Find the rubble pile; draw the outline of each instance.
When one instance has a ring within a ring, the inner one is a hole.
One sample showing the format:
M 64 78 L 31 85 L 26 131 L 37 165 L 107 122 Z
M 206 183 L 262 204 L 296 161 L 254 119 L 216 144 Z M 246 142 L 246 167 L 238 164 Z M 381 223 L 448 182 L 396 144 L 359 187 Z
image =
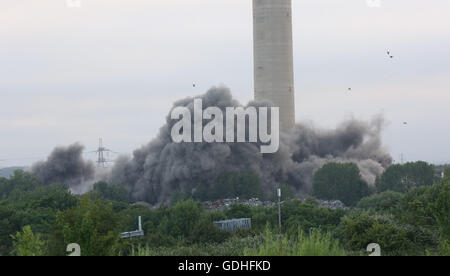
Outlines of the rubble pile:
M 215 201 L 209 201 L 203 202 L 204 207 L 209 210 L 222 210 L 229 207 L 234 204 L 239 205 L 243 205 L 251 207 L 261 206 L 264 207 L 272 207 L 276 205 L 276 203 L 269 201 L 262 201 L 258 198 L 254 198 L 247 200 L 236 198 L 232 199 L 223 199 Z M 315 201 L 319 206 L 330 209 L 340 209 L 349 210 L 350 208 L 345 206 L 341 201 L 337 200 L 328 200 L 330 201 L 322 200 L 316 200 Z M 304 203 L 307 200 L 303 200 Z
M 342 209 L 349 210 L 349 208 L 344 205 L 341 201 L 337 200 L 332 200 L 328 201 L 322 200 L 317 200 L 318 205 L 329 209 Z
M 236 198 L 232 199 L 223 199 L 215 201 L 211 201 L 203 202 L 203 204 L 207 210 L 221 210 L 229 207 L 234 204 L 239 205 L 243 205 L 251 207 L 261 206 L 266 207 L 271 207 L 275 205 L 273 202 L 267 201 L 262 201 L 257 198 L 253 198 L 248 200 L 238 199 L 240 198 Z

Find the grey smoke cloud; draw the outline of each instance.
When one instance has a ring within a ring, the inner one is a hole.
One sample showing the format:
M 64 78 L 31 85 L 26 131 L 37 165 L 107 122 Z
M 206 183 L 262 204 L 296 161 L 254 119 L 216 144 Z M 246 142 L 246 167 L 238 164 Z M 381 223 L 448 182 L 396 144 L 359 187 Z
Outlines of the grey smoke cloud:
M 290 132 L 281 134 L 279 152 L 272 154 L 261 154 L 257 143 L 173 143 L 170 133 L 174 122 L 170 117 L 170 112 L 166 119 L 166 124 L 161 127 L 158 136 L 146 145 L 134 151 L 132 158 L 122 157 L 117 161 L 108 178 L 108 182 L 125 186 L 135 201 L 146 201 L 152 203 L 168 202 L 172 193 L 189 191 L 194 192 L 197 185 L 201 183 L 211 184 L 220 173 L 227 172 L 252 172 L 259 175 L 265 192 L 269 193 L 280 184 L 288 184 L 294 188 L 298 195 L 303 196 L 311 192 L 312 180 L 314 172 L 328 162 L 355 162 L 361 170 L 362 177 L 372 185 L 377 177 L 393 160 L 383 147 L 381 141 L 381 131 L 384 123 L 382 118 L 378 117 L 368 123 L 352 119 L 331 130 L 319 130 L 310 125 L 299 124 Z M 199 96 L 203 101 L 203 107 L 215 106 L 221 108 L 242 106 L 232 96 L 228 88 L 221 87 L 210 89 L 206 94 Z M 173 108 L 183 106 L 193 110 L 193 98 L 190 97 L 176 102 Z M 248 105 L 259 106 L 270 106 L 270 103 L 252 102 Z
M 85 161 L 82 155 L 84 147 L 77 143 L 76 143 L 67 147 L 56 147 L 49 156 L 46 161 L 41 161 L 34 164 L 31 169 L 31 172 L 35 174 L 43 185 L 56 184 L 64 184 L 69 186 L 71 190 L 77 193 L 85 192 L 93 182 L 96 174 L 95 167 L 91 161 Z
M 261 154 L 259 143 L 176 143 L 172 141 L 171 130 L 177 120 L 171 120 L 170 111 L 166 118 L 166 123 L 160 128 L 158 136 L 146 145 L 134 151 L 132 157 L 121 156 L 109 172 L 96 169 L 92 162 L 83 160 L 83 146 L 76 144 L 66 147 L 55 148 L 46 161 L 37 162 L 30 170 L 38 177 L 42 184 L 61 183 L 68 185 L 74 193 L 83 193 L 89 191 L 95 181 L 106 180 L 110 183 L 123 185 L 130 193 L 132 200 L 156 203 L 167 202 L 174 192 L 193 192 L 200 183 L 211 185 L 222 172 L 253 172 L 259 176 L 264 190 L 268 194 L 281 184 L 288 184 L 295 190 L 298 196 L 307 196 L 311 191 L 313 174 L 327 162 L 352 162 L 357 164 L 363 177 L 369 184 L 373 185 L 377 176 L 381 174 L 392 162 L 392 158 L 382 145 L 381 133 L 385 124 L 383 118 L 379 116 L 368 122 L 352 119 L 345 121 L 334 129 L 317 129 L 311 124 L 297 124 L 294 129 L 286 133 L 281 133 L 279 151 L 272 154 Z M 203 95 L 197 96 L 203 100 L 203 108 L 214 106 L 224 110 L 228 107 L 238 107 L 242 105 L 233 98 L 227 87 L 212 88 Z M 173 107 L 186 107 L 193 113 L 193 98 L 189 97 L 174 103 Z M 271 106 L 270 102 L 251 102 L 246 106 Z

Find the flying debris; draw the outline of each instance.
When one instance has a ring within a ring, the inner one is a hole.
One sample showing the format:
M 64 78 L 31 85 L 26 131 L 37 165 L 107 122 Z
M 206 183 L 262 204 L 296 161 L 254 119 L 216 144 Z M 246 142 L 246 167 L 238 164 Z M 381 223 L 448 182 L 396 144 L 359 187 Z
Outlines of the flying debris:
M 408 125 L 408 123 L 407 122 L 403 122 L 404 125 Z
M 196 86 L 196 84 L 194 82 L 193 85 L 194 89 Z
M 393 54 L 392 56 L 390 49 L 389 51 L 388 49 L 387 54 L 392 60 L 394 58 Z

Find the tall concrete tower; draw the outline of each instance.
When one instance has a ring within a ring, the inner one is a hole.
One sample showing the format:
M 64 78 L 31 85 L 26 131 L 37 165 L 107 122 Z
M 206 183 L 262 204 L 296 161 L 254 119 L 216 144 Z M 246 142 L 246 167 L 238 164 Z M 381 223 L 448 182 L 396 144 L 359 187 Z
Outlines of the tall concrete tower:
M 254 55 L 254 78 L 255 100 L 268 100 L 280 108 L 280 130 L 285 131 L 291 129 L 295 123 L 294 83 L 293 66 L 292 17 L 292 5 L 291 0 L 253 0 Z

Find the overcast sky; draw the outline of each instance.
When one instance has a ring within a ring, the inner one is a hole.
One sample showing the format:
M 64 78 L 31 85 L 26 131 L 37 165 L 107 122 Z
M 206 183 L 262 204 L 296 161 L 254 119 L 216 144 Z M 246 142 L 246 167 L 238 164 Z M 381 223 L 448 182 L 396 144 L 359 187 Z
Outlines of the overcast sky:
M 155 137 L 174 101 L 183 98 L 204 93 L 211 86 L 225 84 L 241 103 L 247 103 L 253 95 L 252 0 L 81 0 L 81 8 L 69 8 L 65 0 L 0 0 L 0 167 L 15 165 L 29 165 L 36 160 L 45 158 L 54 147 L 79 142 L 85 145 L 88 151 L 96 149 L 99 137 L 103 137 L 105 146 L 122 153 L 129 153 Z M 402 152 L 406 161 L 421 160 L 440 163 L 450 160 L 450 0 L 381 0 L 381 8 L 369 8 L 365 0 L 293 0 L 296 120 L 312 122 L 319 127 L 331 127 L 348 118 L 368 119 L 382 113 L 388 122 L 383 135 L 385 144 L 395 160 L 399 160 Z M 396 58 L 390 59 L 386 53 L 388 48 Z

